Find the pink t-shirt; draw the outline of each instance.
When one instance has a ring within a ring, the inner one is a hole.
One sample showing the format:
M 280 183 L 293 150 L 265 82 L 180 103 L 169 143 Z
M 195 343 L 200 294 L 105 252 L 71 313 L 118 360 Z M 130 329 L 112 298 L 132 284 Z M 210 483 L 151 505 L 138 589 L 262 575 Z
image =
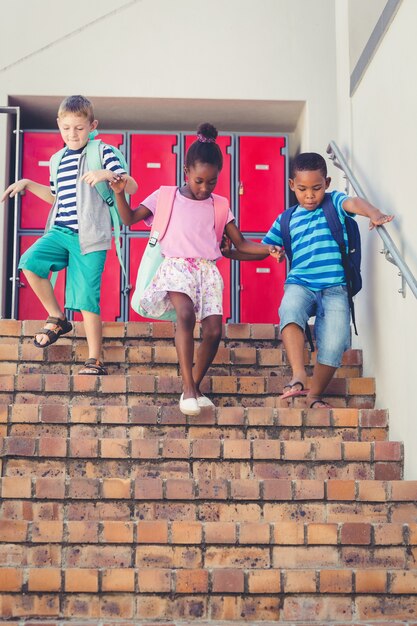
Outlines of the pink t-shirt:
M 161 252 L 166 257 L 193 258 L 201 258 L 209 260 L 215 260 L 222 256 L 220 250 L 219 244 L 216 239 L 215 224 L 214 201 L 212 197 L 205 200 L 193 200 L 185 197 L 177 190 L 167 231 L 161 242 Z M 154 215 L 156 208 L 159 188 L 140 203 L 148 208 Z M 226 224 L 235 219 L 229 208 Z M 151 226 L 153 219 L 153 215 L 145 220 L 146 225 Z

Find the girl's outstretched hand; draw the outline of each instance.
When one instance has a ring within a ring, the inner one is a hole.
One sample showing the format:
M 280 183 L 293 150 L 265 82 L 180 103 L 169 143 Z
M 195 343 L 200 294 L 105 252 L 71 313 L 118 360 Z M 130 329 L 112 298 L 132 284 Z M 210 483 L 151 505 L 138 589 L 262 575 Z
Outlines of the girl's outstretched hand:
M 283 248 L 278 246 L 272 245 L 270 246 L 269 247 L 269 254 L 274 257 L 277 261 L 279 263 L 283 261 L 285 257 L 285 253 Z
M 117 175 L 113 180 L 109 181 L 109 185 L 113 191 L 117 194 L 122 193 L 125 189 L 127 183 L 127 179 L 126 175 Z

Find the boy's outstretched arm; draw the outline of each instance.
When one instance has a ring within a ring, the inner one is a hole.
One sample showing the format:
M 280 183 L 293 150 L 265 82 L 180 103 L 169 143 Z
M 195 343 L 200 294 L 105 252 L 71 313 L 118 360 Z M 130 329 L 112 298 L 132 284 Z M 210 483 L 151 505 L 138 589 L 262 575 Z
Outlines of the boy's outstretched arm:
M 285 257 L 282 251 L 282 259 L 281 257 L 281 249 L 276 246 L 268 245 L 251 241 L 244 238 L 240 231 L 236 226 L 234 222 L 230 222 L 226 225 L 225 232 L 226 237 L 231 240 L 235 247 L 234 251 L 225 241 L 225 245 L 221 247 L 222 255 L 232 259 L 241 260 L 262 260 L 271 255 L 272 255 L 280 261 Z
M 357 197 L 350 197 L 343 202 L 343 209 L 348 212 L 360 215 L 370 219 L 369 229 L 371 230 L 376 226 L 380 226 L 395 219 L 393 215 L 388 215 L 383 213 L 377 208 L 364 199 Z
M 33 181 L 29 179 L 21 179 L 10 185 L 4 192 L 1 198 L 2 203 L 8 197 L 13 198 L 16 194 L 20 193 L 25 190 L 29 191 L 46 202 L 50 204 L 54 203 L 55 198 L 51 192 L 49 186 L 40 184 Z
M 125 189 L 127 185 L 127 175 L 116 176 L 114 180 L 109 183 L 115 194 L 116 202 L 119 213 L 123 223 L 128 226 L 136 223 L 151 216 L 152 212 L 148 208 L 141 204 L 137 209 L 131 209 L 128 204 L 125 195 Z

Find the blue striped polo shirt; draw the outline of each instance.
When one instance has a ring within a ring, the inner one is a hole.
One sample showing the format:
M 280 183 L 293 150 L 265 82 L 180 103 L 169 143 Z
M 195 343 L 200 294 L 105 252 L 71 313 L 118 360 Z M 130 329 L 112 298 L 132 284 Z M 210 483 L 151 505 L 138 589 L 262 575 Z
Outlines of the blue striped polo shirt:
M 338 246 L 332 235 L 321 207 L 312 210 L 308 210 L 298 205 L 291 217 L 290 226 L 291 244 L 293 256 L 291 269 L 286 280 L 286 284 L 297 284 L 308 288 L 313 291 L 319 291 L 329 287 L 346 284 L 344 272 L 341 262 L 341 258 Z M 281 234 L 279 215 L 262 242 L 266 244 L 282 246 L 283 242 Z M 347 213 L 343 210 L 343 203 L 348 197 L 344 193 L 333 191 L 330 195 L 341 222 L 344 224 Z M 347 235 L 345 230 L 344 234 L 347 247 Z
M 60 162 L 57 174 L 57 191 L 55 187 L 53 180 L 50 180 L 51 193 L 58 196 L 58 207 L 54 225 L 68 228 L 78 233 L 78 223 L 76 203 L 76 188 L 80 158 L 84 148 L 76 150 L 67 149 Z M 126 173 L 112 149 L 106 145 L 103 151 L 103 169 L 107 169 L 118 174 L 122 174 Z

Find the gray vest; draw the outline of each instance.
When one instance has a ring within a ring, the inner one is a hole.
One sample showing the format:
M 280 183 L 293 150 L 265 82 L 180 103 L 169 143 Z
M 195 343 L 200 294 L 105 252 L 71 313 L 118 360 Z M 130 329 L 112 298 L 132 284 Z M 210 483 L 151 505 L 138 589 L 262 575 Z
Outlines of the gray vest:
M 107 250 L 111 248 L 111 239 L 112 233 L 111 218 L 109 208 L 94 187 L 92 187 L 80 179 L 88 170 L 85 149 L 80 156 L 76 187 L 76 207 L 78 222 L 80 248 L 82 254 L 103 250 Z M 49 230 L 54 224 L 58 207 L 58 199 L 56 195 L 55 201 L 48 216 L 45 232 Z

